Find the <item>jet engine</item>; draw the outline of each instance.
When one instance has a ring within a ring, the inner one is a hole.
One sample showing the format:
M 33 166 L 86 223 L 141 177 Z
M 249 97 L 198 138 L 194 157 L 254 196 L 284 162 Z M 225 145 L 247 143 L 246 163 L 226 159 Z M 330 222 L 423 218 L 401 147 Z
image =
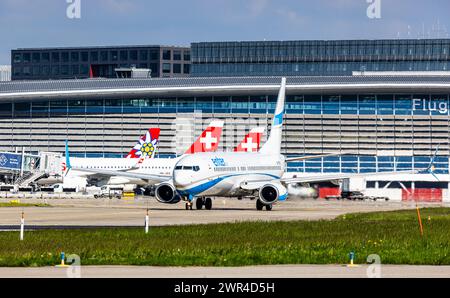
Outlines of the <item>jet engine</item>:
M 287 197 L 287 189 L 280 183 L 268 183 L 260 188 L 259 193 L 259 198 L 261 202 L 265 205 L 270 205 L 278 201 L 279 200 L 285 200 Z
M 168 204 L 174 204 L 178 203 L 181 199 L 181 198 L 177 193 L 175 187 L 170 183 L 163 183 L 159 185 L 158 185 L 155 190 L 155 195 L 158 202 Z

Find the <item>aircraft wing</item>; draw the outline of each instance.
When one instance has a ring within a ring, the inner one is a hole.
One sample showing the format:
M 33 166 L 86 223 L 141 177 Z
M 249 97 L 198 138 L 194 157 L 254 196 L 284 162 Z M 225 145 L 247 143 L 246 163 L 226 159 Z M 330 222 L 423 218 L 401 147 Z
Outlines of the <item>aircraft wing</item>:
M 103 177 L 108 176 L 106 177 L 111 177 L 115 176 L 129 178 L 147 180 L 149 180 L 157 182 L 162 182 L 170 180 L 172 177 L 168 175 L 160 175 L 140 173 L 123 171 L 117 171 L 98 169 L 73 168 L 71 169 L 75 170 L 90 173 L 91 173 L 90 176 L 94 175 L 98 175 Z
M 368 177 L 373 176 L 377 176 L 397 174 L 416 174 L 421 171 L 398 171 L 394 172 L 390 172 L 358 173 L 344 173 L 325 175 L 309 176 L 290 178 L 285 178 L 280 180 L 284 184 L 304 183 L 315 182 L 329 181 L 336 180 L 340 180 L 348 178 Z
M 302 177 L 288 178 L 283 178 L 279 180 L 272 180 L 275 182 L 280 182 L 285 185 L 293 184 L 298 183 L 304 183 L 317 182 L 339 180 L 350 178 L 365 177 L 398 174 L 416 174 L 421 171 L 397 171 L 395 172 L 388 172 L 366 173 L 351 173 L 345 174 L 345 173 L 325 175 L 314 175 Z M 270 182 L 266 180 L 262 181 L 255 180 L 251 181 L 243 181 L 240 185 L 241 189 L 249 191 L 259 189 L 266 184 Z
M 285 161 L 287 162 L 291 162 L 308 160 L 321 158 L 328 157 L 340 156 L 353 155 L 367 155 L 365 154 L 353 152 L 338 152 L 336 153 L 326 153 L 318 155 L 303 156 L 293 157 L 286 157 Z

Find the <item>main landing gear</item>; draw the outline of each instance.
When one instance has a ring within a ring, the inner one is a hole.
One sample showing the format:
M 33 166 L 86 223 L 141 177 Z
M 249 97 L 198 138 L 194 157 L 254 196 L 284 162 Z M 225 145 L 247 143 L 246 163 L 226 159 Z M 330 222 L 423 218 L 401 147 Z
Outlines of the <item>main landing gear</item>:
M 265 207 L 267 211 L 271 211 L 273 207 L 272 204 L 268 205 L 263 204 L 259 199 L 257 200 L 256 201 L 256 208 L 258 211 L 262 211 L 264 207 Z
M 197 210 L 201 210 L 203 207 L 204 205 L 206 210 L 211 210 L 212 208 L 212 199 L 210 198 L 197 198 L 196 201 L 196 206 Z

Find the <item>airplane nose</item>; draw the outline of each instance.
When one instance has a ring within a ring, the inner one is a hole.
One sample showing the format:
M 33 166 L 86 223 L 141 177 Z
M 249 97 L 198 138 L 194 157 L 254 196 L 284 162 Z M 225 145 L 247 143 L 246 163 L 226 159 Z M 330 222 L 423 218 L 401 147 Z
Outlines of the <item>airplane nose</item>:
M 191 179 L 188 177 L 190 176 L 185 173 L 179 172 L 175 172 L 173 177 L 174 185 L 177 187 L 183 187 L 187 186 L 190 182 Z

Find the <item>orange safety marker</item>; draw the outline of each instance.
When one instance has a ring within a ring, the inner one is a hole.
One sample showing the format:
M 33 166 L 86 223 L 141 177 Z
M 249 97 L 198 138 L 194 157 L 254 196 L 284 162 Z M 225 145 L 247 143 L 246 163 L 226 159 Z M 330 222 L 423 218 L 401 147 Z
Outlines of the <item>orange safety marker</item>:
M 419 206 L 417 205 L 417 201 L 416 203 L 416 207 L 418 218 L 419 223 L 420 231 L 421 236 L 423 237 L 424 232 L 423 229 L 423 225 L 420 212 Z

